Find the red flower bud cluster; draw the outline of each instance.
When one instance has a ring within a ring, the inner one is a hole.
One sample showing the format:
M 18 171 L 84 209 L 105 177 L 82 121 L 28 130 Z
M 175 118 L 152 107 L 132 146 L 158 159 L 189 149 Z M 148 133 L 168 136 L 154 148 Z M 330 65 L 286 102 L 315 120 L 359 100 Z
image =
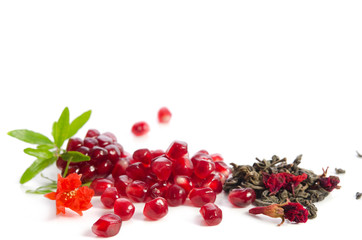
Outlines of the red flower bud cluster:
M 327 191 L 330 192 L 336 188 L 338 189 L 341 187 L 337 185 L 341 182 L 340 181 L 339 177 L 335 176 L 326 177 L 328 169 L 328 167 L 325 171 L 323 168 L 323 173 L 318 180 L 318 182 L 320 186 L 321 187 Z
M 270 195 L 274 195 L 281 189 L 285 189 L 293 193 L 294 195 L 294 188 L 297 186 L 308 177 L 308 175 L 304 173 L 300 175 L 294 175 L 290 173 L 283 172 L 283 173 L 270 174 L 264 173 L 263 176 L 263 180 L 265 187 L 269 188 L 270 194 Z

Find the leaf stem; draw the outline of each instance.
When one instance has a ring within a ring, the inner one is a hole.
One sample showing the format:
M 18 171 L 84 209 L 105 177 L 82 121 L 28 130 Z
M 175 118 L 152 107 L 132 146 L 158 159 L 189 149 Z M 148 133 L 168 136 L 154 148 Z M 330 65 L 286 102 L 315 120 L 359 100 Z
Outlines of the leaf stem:
M 72 157 L 70 157 L 70 158 L 67 162 L 66 166 L 64 170 L 63 177 L 64 179 L 66 177 L 68 173 L 68 169 L 71 161 L 72 159 Z

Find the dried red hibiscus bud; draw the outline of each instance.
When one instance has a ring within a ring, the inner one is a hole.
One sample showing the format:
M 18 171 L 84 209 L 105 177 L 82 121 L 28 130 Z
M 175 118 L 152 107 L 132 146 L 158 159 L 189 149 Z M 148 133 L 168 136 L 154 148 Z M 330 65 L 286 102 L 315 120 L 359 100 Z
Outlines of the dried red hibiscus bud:
M 268 206 L 260 207 L 256 207 L 249 210 L 249 213 L 254 214 L 263 214 L 268 216 L 270 217 L 277 218 L 281 217 L 282 221 L 278 226 L 282 225 L 284 223 L 285 219 L 287 219 L 292 222 L 299 223 L 305 223 L 308 219 L 308 212 L 300 203 L 294 202 L 289 202 L 289 201 L 283 204 L 273 204 Z
M 264 185 L 269 189 L 270 193 L 270 195 L 274 195 L 275 194 L 281 189 L 286 189 L 294 194 L 294 188 L 297 186 L 308 177 L 308 175 L 304 173 L 300 175 L 292 175 L 294 174 L 284 172 L 284 173 L 269 174 L 265 173 L 264 172 L 263 179 Z
M 323 168 L 323 173 L 320 177 L 318 181 L 320 186 L 324 189 L 329 192 L 333 191 L 336 187 L 338 189 L 341 187 L 337 185 L 341 182 L 340 181 L 339 177 L 335 176 L 326 177 L 328 169 L 328 167 L 325 171 Z

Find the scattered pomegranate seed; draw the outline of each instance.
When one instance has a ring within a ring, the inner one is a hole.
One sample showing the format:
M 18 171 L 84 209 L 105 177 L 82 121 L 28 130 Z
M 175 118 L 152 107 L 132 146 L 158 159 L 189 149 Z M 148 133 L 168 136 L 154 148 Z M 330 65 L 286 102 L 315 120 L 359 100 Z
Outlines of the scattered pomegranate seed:
M 179 175 L 174 177 L 174 183 L 180 186 L 185 190 L 186 194 L 186 195 L 194 188 L 194 184 L 191 178 L 187 176 L 186 176 Z
M 114 186 L 113 182 L 111 180 L 103 178 L 98 178 L 94 180 L 93 180 L 90 186 L 90 188 L 94 190 L 94 196 L 101 196 L 106 189 Z
M 203 187 L 205 188 L 194 188 L 190 191 L 189 196 L 189 198 L 194 206 L 199 207 L 201 207 L 207 203 L 214 203 L 216 198 L 216 194 L 212 189 L 208 187 Z
M 147 186 L 145 182 L 139 180 L 135 180 L 126 187 L 126 194 L 128 198 L 134 202 L 143 202 L 146 200 L 147 194 L 147 190 L 148 190 Z
M 186 191 L 180 186 L 176 184 L 174 184 L 169 187 L 167 192 L 166 195 L 166 199 L 167 201 L 170 206 L 178 206 L 183 205 L 186 200 L 187 194 L 186 196 Z
M 170 120 L 172 115 L 168 108 L 164 107 L 162 107 L 158 112 L 158 121 L 161 123 L 168 123 Z
M 166 156 L 172 160 L 174 160 L 182 157 L 187 154 L 188 154 L 188 147 L 186 142 L 180 141 L 175 141 L 171 143 L 171 144 L 167 150 L 165 154 L 166 154 Z
M 166 158 L 161 156 L 152 161 L 151 165 L 151 169 L 152 171 L 156 176 L 159 181 L 166 181 L 169 177 L 171 175 L 172 169 L 172 161 Z
M 240 188 L 238 189 L 234 189 L 229 192 L 228 200 L 235 206 L 238 207 L 245 207 L 249 205 L 254 202 L 256 197 L 255 192 L 253 189 L 249 188 Z
M 133 153 L 133 157 L 134 161 L 143 163 L 144 166 L 149 167 L 153 158 L 152 153 L 147 149 L 138 149 Z
M 223 188 L 223 185 L 220 176 L 217 174 L 212 173 L 203 181 L 202 186 L 205 187 L 209 187 L 217 194 L 222 192 Z
M 127 221 L 128 220 L 133 216 L 135 211 L 135 207 L 132 202 L 125 198 L 119 198 L 118 200 L 117 198 L 114 204 L 114 213 L 119 216 L 120 216 L 123 221 Z
M 161 197 L 165 197 L 168 190 L 168 185 L 164 182 L 158 182 L 154 184 L 149 188 L 149 196 L 154 199 L 154 198 Z
M 149 125 L 146 122 L 142 121 L 140 122 L 138 122 L 133 125 L 131 130 L 134 135 L 137 136 L 142 136 L 148 133 L 150 129 Z
M 109 208 L 113 208 L 115 203 L 116 199 L 120 198 L 120 196 L 116 188 L 117 187 L 112 187 L 105 189 L 105 190 L 101 196 L 101 201 L 105 207 Z
M 126 169 L 126 175 L 133 179 L 134 180 L 144 180 L 148 174 L 148 168 L 147 168 L 143 165 L 144 164 L 140 162 L 136 162 L 134 163 L 129 165 Z
M 118 193 L 122 196 L 127 196 L 126 191 L 127 186 L 132 183 L 133 180 L 126 175 L 121 175 L 114 179 L 114 185 L 117 189 Z
M 194 168 L 194 174 L 200 178 L 205 178 L 209 176 L 215 169 L 215 163 L 209 160 L 200 159 L 200 160 L 195 161 Z
M 92 232 L 98 236 L 103 237 L 108 237 L 115 236 L 120 230 L 122 224 L 122 220 L 118 215 L 114 214 L 106 214 L 101 217 L 93 224 L 92 228 Z
M 211 226 L 218 225 L 222 220 L 222 211 L 216 204 L 212 203 L 207 203 L 201 207 L 200 212 L 205 221 L 207 225 Z
M 168 206 L 167 202 L 164 198 L 160 197 L 158 197 L 150 201 L 145 204 L 143 212 L 144 216 L 148 217 L 148 218 L 153 220 L 157 220 L 164 217 L 168 212 Z

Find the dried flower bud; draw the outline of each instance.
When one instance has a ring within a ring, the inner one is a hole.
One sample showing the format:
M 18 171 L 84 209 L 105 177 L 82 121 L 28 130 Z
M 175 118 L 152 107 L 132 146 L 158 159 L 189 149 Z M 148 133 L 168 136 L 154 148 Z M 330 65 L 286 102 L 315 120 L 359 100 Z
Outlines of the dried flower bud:
M 323 169 L 323 173 L 318 180 L 319 185 L 324 189 L 329 192 L 333 191 L 336 187 L 338 189 L 341 187 L 337 185 L 341 182 L 340 181 L 339 177 L 335 176 L 326 177 L 328 169 L 328 166 L 326 170 Z
M 249 210 L 249 213 L 254 214 L 263 214 L 268 216 L 270 217 L 277 218 L 281 217 L 282 221 L 278 226 L 282 225 L 284 223 L 285 219 L 287 219 L 292 222 L 301 223 L 305 223 L 308 219 L 308 212 L 300 203 L 287 201 L 286 203 L 282 204 L 273 204 L 268 206 L 260 207 L 256 207 Z
M 304 173 L 300 175 L 294 175 L 290 173 L 282 172 L 284 173 L 268 174 L 264 173 L 263 176 L 263 180 L 264 184 L 269 190 L 271 195 L 275 195 L 281 188 L 286 189 L 294 194 L 294 188 L 297 186 L 308 177 L 308 175 Z

